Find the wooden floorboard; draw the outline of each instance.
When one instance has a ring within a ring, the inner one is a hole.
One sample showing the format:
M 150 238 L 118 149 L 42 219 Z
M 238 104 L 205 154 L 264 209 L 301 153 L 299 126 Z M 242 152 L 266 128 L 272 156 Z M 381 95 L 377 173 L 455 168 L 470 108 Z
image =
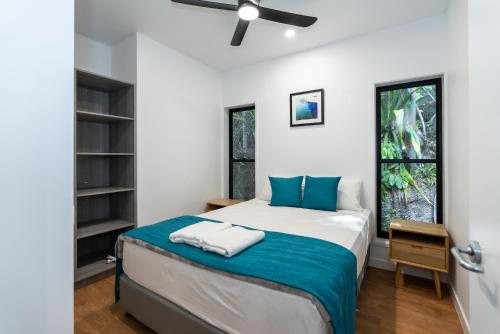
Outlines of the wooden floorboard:
M 372 268 L 368 268 L 358 300 L 357 325 L 357 333 L 366 334 L 402 333 L 407 334 L 421 333 L 432 334 L 449 334 L 463 333 L 458 318 L 447 289 L 443 288 L 443 300 L 436 300 L 433 281 L 409 277 L 405 278 L 405 287 L 398 289 L 394 287 L 394 276 L 392 272 Z M 148 333 L 154 333 L 132 317 L 126 316 L 114 302 L 114 277 L 109 277 L 75 291 L 75 333 L 104 333 L 109 334 Z
M 394 288 L 394 273 L 369 267 L 357 302 L 358 311 L 357 316 L 357 333 L 400 333 L 411 334 L 424 333 L 449 334 L 463 333 L 458 316 L 453 304 L 447 287 L 443 286 L 443 297 L 440 301 L 436 297 L 434 281 L 405 276 L 405 286 L 401 288 Z

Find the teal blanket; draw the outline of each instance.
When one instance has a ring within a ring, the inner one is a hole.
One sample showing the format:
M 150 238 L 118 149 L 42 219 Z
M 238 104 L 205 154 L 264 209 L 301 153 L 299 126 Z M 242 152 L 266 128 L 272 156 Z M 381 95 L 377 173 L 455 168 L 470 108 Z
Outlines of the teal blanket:
M 356 257 L 352 252 L 340 245 L 317 239 L 275 232 L 266 232 L 265 240 L 229 259 L 188 245 L 169 242 L 169 235 L 175 231 L 206 219 L 193 216 L 183 216 L 152 225 L 143 227 L 126 232 L 122 236 L 137 239 L 199 264 L 221 271 L 247 277 L 252 277 L 276 283 L 304 291 L 318 299 L 329 315 L 336 334 L 350 334 L 355 333 L 355 322 L 357 283 L 356 274 L 357 270 Z M 123 272 L 121 255 L 118 251 L 116 275 L 116 299 L 119 300 L 119 277 Z

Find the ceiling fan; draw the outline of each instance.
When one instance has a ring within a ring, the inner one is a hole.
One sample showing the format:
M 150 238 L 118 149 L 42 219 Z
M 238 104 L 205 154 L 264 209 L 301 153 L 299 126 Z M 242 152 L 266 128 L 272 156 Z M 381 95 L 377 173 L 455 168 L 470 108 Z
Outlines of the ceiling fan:
M 302 27 L 308 27 L 312 25 L 317 21 L 316 17 L 301 15 L 267 8 L 260 6 L 260 0 L 239 0 L 237 5 L 201 0 L 171 0 L 172 2 L 189 5 L 237 12 L 240 18 L 231 42 L 231 46 L 240 46 L 250 22 L 258 18 L 275 22 Z

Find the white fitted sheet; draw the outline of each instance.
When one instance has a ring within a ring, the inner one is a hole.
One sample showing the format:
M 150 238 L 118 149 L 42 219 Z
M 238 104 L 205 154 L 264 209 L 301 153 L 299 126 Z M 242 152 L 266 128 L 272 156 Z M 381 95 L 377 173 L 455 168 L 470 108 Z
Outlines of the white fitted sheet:
M 151 251 L 125 241 L 123 252 L 123 270 L 131 279 L 152 291 L 186 309 L 198 317 L 228 333 L 328 333 L 328 324 L 324 322 L 315 306 L 307 299 L 201 269 Z M 368 248 L 370 227 L 369 222 L 370 211 L 366 210 L 357 212 L 347 211 L 332 212 L 284 207 L 270 207 L 266 201 L 255 199 L 250 201 L 200 215 L 202 217 L 259 229 L 312 237 L 336 243 L 350 249 L 357 257 L 358 277 L 362 270 Z

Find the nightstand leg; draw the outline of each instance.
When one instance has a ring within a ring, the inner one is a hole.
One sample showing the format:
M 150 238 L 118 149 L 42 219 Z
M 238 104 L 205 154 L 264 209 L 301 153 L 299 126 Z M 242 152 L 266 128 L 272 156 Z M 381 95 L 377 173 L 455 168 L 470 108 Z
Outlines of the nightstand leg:
M 436 293 L 439 300 L 440 299 L 442 298 L 441 287 L 439 273 L 438 271 L 434 271 L 434 280 L 436 289 Z
M 395 286 L 398 287 L 402 287 L 404 284 L 404 275 L 405 274 L 401 273 L 401 269 L 402 265 L 400 263 L 396 263 L 396 267 L 395 282 Z

